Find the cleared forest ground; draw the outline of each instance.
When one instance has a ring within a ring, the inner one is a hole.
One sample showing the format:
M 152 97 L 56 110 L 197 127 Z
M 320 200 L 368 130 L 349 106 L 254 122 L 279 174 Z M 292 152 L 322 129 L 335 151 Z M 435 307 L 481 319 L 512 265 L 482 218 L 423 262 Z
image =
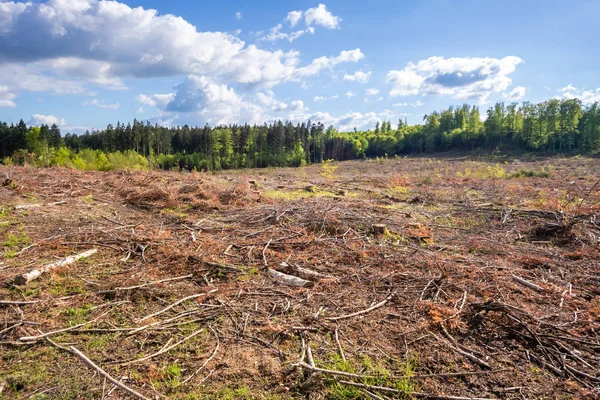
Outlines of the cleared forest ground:
M 148 398 L 197 399 L 258 399 L 515 398 L 597 398 L 600 394 L 600 209 L 600 160 L 588 158 L 554 158 L 527 160 L 410 158 L 332 163 L 301 168 L 228 171 L 212 174 L 164 172 L 86 172 L 62 169 L 3 168 L 0 173 L 9 175 L 0 189 L 0 397 L 44 399 L 114 399 L 131 397 L 82 361 L 75 349 L 124 385 Z M 16 276 L 89 249 L 99 250 L 88 258 L 57 268 L 24 285 L 14 285 Z M 301 279 L 302 287 L 285 284 L 275 270 Z

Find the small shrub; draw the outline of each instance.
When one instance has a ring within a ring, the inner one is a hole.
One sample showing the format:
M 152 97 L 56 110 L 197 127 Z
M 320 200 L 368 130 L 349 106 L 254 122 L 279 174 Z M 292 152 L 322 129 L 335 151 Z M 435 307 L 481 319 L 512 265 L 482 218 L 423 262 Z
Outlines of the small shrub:
M 525 169 L 522 168 L 515 172 L 510 175 L 511 178 L 528 178 L 532 177 L 545 178 L 549 178 L 550 176 L 550 172 L 546 171 L 543 167 L 541 170 Z

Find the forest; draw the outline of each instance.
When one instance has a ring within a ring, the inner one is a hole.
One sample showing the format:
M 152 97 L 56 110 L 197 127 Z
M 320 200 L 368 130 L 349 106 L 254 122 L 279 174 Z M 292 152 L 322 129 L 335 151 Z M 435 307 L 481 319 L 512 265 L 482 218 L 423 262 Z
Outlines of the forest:
M 499 102 L 487 109 L 483 119 L 478 107 L 465 104 L 424 115 L 422 124 L 409 125 L 400 119 L 396 125 L 385 121 L 366 131 L 339 132 L 332 126 L 326 127 L 320 122 L 309 122 L 296 123 L 278 121 L 262 125 L 228 125 L 196 127 L 187 126 L 165 127 L 135 120 L 127 124 L 120 123 L 80 135 L 69 133 L 62 136 L 58 125 L 28 126 L 22 119 L 17 125 L 0 122 L 0 150 L 3 164 L 8 165 L 26 163 L 43 167 L 57 165 L 86 170 L 105 170 L 125 168 L 140 169 L 155 167 L 166 169 L 211 170 L 292 166 L 299 166 L 331 160 L 344 160 L 454 151 L 494 150 L 505 151 L 519 150 L 551 153 L 594 152 L 600 149 L 600 108 L 597 102 L 585 107 L 579 99 L 554 99 L 536 104 L 527 102 L 506 104 Z

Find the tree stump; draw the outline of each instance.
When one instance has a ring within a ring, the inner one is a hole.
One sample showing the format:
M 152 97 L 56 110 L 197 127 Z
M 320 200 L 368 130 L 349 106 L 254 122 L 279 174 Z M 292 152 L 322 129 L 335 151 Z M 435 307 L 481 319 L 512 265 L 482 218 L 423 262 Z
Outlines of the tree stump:
M 373 224 L 372 227 L 372 231 L 375 236 L 380 236 L 389 234 L 389 232 L 386 225 L 384 224 Z

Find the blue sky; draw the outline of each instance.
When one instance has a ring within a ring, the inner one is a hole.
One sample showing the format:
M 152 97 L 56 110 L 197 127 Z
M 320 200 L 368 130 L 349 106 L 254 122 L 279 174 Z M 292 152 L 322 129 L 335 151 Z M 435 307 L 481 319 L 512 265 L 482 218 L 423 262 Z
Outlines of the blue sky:
M 319 1 L 140 1 L 53 0 L 28 3 L 0 0 L 0 121 L 59 124 L 63 131 L 80 132 L 119 121 L 148 120 L 166 125 L 236 123 L 260 123 L 277 119 L 297 121 L 311 119 L 346 130 L 372 128 L 377 121 L 405 119 L 417 124 L 426 112 L 465 102 L 481 106 L 482 111 L 497 101 L 542 101 L 553 97 L 564 98 L 578 97 L 587 104 L 600 100 L 599 63 L 597 28 L 600 2 L 596 0 L 462 1 L 423 0 Z

